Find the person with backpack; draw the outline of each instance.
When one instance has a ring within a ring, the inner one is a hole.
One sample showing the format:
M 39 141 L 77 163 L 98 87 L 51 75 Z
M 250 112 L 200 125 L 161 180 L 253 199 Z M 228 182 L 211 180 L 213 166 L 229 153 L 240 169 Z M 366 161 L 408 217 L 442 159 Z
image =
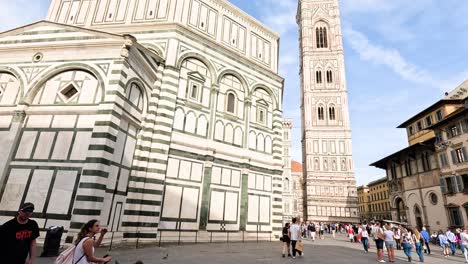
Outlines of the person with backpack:
M 94 262 L 101 263 L 108 262 L 112 260 L 111 256 L 101 258 L 94 256 L 95 248 L 99 246 L 103 240 L 104 236 L 107 232 L 107 229 L 101 229 L 99 221 L 95 219 L 93 219 L 84 224 L 79 233 L 75 242 L 76 246 L 74 253 L 73 260 L 73 264 L 90 264 Z M 99 233 L 101 234 L 97 241 L 94 240 L 95 235 Z
M 424 262 L 424 256 L 423 251 L 424 239 L 417 229 L 413 227 L 412 231 L 413 233 L 412 238 L 414 242 L 416 251 L 417 255 L 418 254 L 420 261 L 420 262 Z
M 34 210 L 34 204 L 26 202 L 20 208 L 16 217 L 2 225 L 0 229 L 0 253 L 1 263 L 16 264 L 33 264 L 36 256 L 36 240 L 39 236 L 39 228 L 37 222 L 31 219 L 30 218 Z

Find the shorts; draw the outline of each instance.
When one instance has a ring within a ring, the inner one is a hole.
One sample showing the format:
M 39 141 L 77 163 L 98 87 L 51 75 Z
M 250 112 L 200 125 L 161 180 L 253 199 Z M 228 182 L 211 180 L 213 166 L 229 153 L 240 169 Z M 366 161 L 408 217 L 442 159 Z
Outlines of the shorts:
M 375 240 L 377 250 L 378 249 L 383 249 L 384 245 L 384 241 L 381 239 L 376 239 L 378 240 Z
M 282 242 L 285 243 L 290 244 L 290 240 L 289 236 L 285 236 L 282 238 Z
M 393 241 L 385 241 L 385 246 L 388 248 L 395 248 L 395 242 Z

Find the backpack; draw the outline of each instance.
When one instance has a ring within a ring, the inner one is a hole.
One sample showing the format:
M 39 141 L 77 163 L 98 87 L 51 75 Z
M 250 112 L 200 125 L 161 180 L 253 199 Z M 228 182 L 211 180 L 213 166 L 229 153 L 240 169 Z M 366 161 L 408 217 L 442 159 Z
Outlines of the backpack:
M 86 255 L 84 254 L 75 262 L 73 262 L 74 255 L 76 247 L 76 245 L 72 245 L 60 254 L 56 259 L 54 263 L 55 264 L 75 264 L 81 261 L 81 259 Z

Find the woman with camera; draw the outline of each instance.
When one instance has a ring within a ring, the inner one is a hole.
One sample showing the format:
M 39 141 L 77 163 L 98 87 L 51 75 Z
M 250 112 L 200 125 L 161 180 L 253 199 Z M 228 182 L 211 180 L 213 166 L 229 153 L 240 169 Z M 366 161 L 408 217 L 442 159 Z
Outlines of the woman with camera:
M 73 259 L 73 263 L 78 264 L 102 263 L 106 263 L 112 260 L 112 257 L 106 256 L 102 258 L 94 256 L 95 247 L 98 247 L 101 243 L 103 239 L 105 234 L 107 233 L 107 229 L 101 229 L 99 221 L 94 219 L 84 224 L 79 233 L 76 242 L 75 240 L 76 246 Z M 94 239 L 95 235 L 100 233 L 100 237 L 96 242 Z

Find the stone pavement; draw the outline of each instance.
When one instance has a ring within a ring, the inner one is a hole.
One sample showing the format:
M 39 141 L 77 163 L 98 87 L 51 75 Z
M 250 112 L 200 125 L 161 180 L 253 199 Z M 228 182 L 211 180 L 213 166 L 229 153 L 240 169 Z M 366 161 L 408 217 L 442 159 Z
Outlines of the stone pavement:
M 264 264 L 309 263 L 332 264 L 342 263 L 351 264 L 358 264 L 377 263 L 375 251 L 375 246 L 372 245 L 369 254 L 364 254 L 361 244 L 346 242 L 343 235 L 337 235 L 337 241 L 326 236 L 326 239 L 313 242 L 309 240 L 304 240 L 305 248 L 305 256 L 294 259 L 281 257 L 281 246 L 280 242 L 243 243 L 203 244 L 164 247 L 150 246 L 138 249 L 121 249 L 110 252 L 114 259 L 112 263 L 116 260 L 121 264 L 133 264 L 136 260 L 140 260 L 147 264 L 165 263 L 178 264 L 203 264 L 212 263 L 233 264 L 266 263 Z M 439 248 L 434 246 L 433 254 L 429 256 L 425 255 L 425 263 L 432 264 L 451 264 L 464 263 L 464 259 L 458 250 L 458 256 L 451 257 L 446 259 L 442 256 Z M 397 251 L 397 261 L 394 263 L 407 263 L 406 258 L 402 251 Z M 53 263 L 53 258 L 38 258 L 37 264 L 48 264 Z M 97 251 L 99 256 L 108 253 L 102 248 Z M 413 250 L 413 262 L 419 262 L 417 255 Z

